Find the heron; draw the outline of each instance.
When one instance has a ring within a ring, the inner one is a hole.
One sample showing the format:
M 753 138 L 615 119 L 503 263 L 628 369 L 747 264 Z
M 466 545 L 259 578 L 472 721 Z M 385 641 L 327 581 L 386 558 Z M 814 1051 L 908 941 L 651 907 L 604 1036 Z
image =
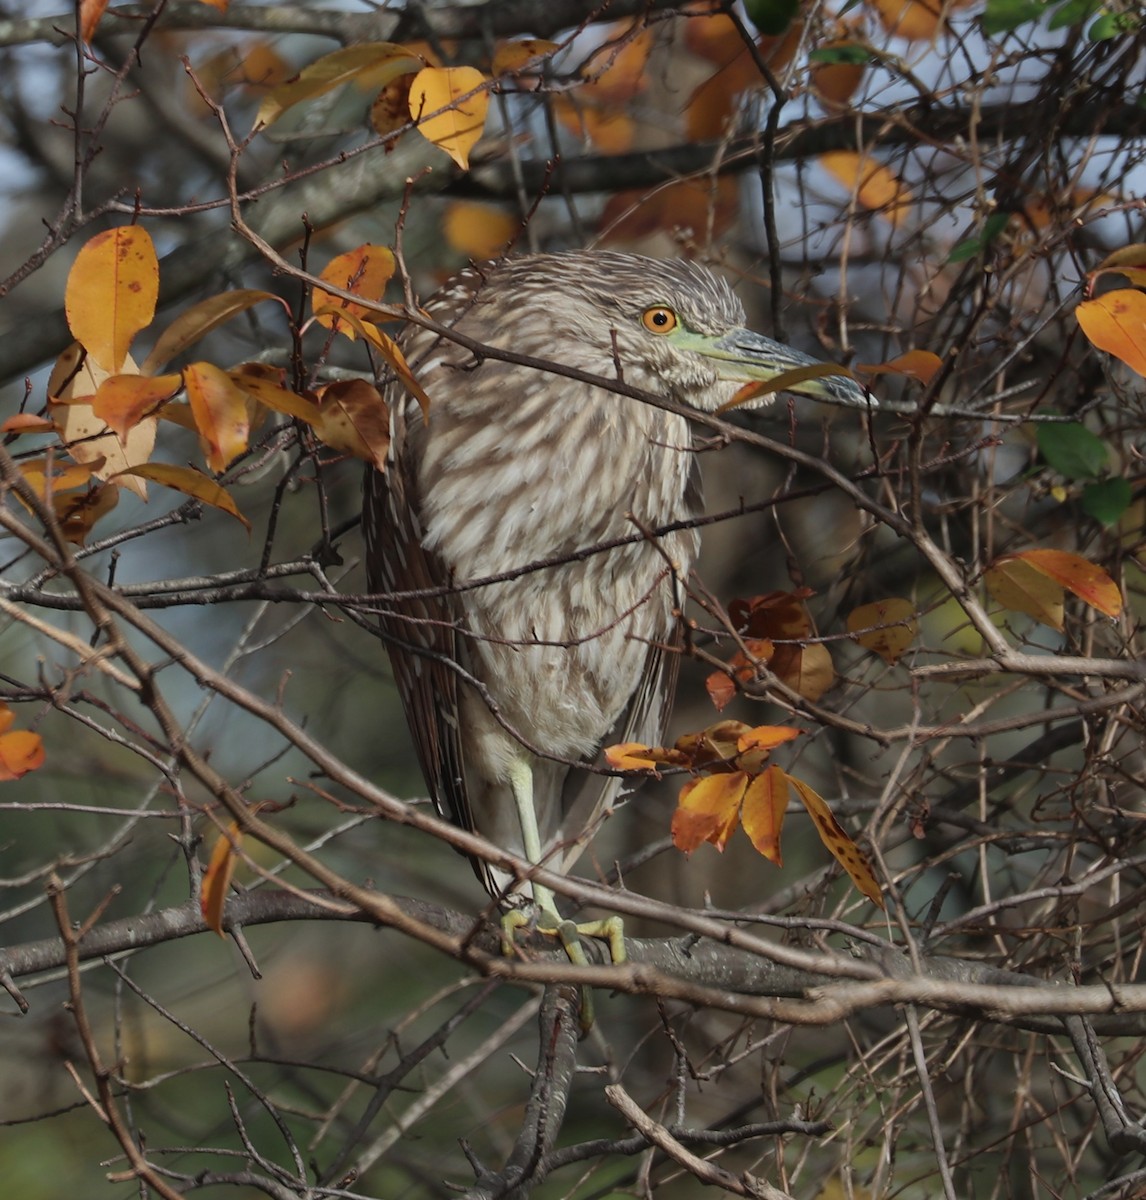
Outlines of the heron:
M 621 779 L 593 768 L 602 746 L 628 741 L 660 745 L 672 703 L 681 651 L 681 596 L 699 548 L 700 472 L 688 418 L 560 372 L 564 369 L 624 383 L 701 413 L 714 413 L 748 382 L 770 381 L 818 360 L 745 328 L 745 310 L 727 282 L 696 262 L 587 251 L 524 256 L 468 267 L 443 286 L 423 308 L 433 321 L 489 349 L 478 353 L 412 322 L 398 338 L 408 362 L 431 401 L 427 415 L 395 380 L 386 387 L 392 431 L 387 469 L 369 471 L 362 517 L 370 591 L 389 594 L 381 620 L 393 671 L 430 796 L 441 815 L 536 866 L 566 875 L 618 797 Z M 552 891 L 531 878 L 476 858 L 473 865 L 486 889 L 512 913 L 532 910 L 539 929 L 564 929 Z M 857 407 L 871 402 L 851 376 L 799 378 L 784 390 Z M 492 356 L 496 350 L 553 364 L 549 371 Z M 614 960 L 624 956 L 616 925 L 609 925 Z

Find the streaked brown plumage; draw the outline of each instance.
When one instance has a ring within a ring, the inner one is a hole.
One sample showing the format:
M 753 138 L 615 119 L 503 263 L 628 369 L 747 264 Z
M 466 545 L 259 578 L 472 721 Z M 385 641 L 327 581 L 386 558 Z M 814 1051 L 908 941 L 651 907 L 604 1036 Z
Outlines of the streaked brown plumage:
M 547 757 L 592 763 L 602 745 L 624 741 L 659 743 L 673 697 L 679 639 L 673 574 L 685 579 L 698 551 L 699 535 L 690 529 L 562 563 L 563 556 L 646 529 L 700 514 L 699 475 L 688 421 L 647 404 L 553 374 L 474 355 L 420 327 L 409 326 L 401 339 L 407 359 L 431 399 L 429 421 L 397 384 L 389 387 L 393 438 L 389 470 L 369 474 L 363 519 L 370 587 L 383 593 L 438 589 L 432 596 L 384 604 L 383 630 L 423 771 L 438 811 L 499 845 L 561 873 L 569 869 L 618 793 L 619 781 Z M 530 256 L 463 271 L 425 306 L 431 318 L 487 345 L 613 378 L 709 412 L 730 398 L 747 379 L 768 378 L 814 361 L 742 329 L 743 308 L 725 283 L 700 266 L 612 252 Z M 552 909 L 549 893 L 479 863 L 478 874 L 492 894 L 521 893 Z M 854 405 L 865 399 L 851 380 L 833 375 L 792 389 Z M 502 582 L 449 591 L 541 561 L 558 563 Z M 536 842 L 525 828 L 536 813 Z

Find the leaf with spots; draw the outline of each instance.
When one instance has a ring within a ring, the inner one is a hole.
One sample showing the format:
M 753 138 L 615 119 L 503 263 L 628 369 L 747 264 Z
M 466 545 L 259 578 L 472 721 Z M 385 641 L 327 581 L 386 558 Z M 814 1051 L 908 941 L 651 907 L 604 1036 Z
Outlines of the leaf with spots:
M 671 832 L 674 845 L 685 853 L 690 853 L 707 840 L 722 852 L 737 824 L 741 803 L 750 778 L 746 771 L 711 775 L 690 782 L 681 790 L 677 809 L 672 819 Z
M 795 792 L 809 813 L 824 844 L 848 874 L 858 890 L 882 909 L 884 904 L 880 889 L 866 857 L 836 819 L 825 801 L 808 784 L 790 775 L 786 775 L 787 783 Z

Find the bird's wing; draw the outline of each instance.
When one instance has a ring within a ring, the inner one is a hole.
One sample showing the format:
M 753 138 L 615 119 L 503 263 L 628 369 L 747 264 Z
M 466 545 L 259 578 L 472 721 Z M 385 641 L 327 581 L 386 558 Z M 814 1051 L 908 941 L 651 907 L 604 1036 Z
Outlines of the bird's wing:
M 391 444 L 388 471 L 367 470 L 362 524 L 370 591 L 385 593 L 424 591 L 435 594 L 382 603 L 379 620 L 416 751 L 432 799 L 439 814 L 466 829 L 473 827 L 466 785 L 459 726 L 458 631 L 459 614 L 449 592 L 450 578 L 437 556 L 423 547 L 416 476 L 416 445 L 422 431 L 420 414 L 405 395 L 391 396 Z

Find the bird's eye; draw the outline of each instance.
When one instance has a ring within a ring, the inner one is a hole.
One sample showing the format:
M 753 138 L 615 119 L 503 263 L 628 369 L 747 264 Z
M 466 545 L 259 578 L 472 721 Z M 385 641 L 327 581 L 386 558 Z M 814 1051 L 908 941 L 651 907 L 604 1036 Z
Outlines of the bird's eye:
M 676 313 L 671 309 L 662 305 L 658 305 L 649 308 L 644 311 L 641 318 L 642 324 L 648 331 L 658 334 L 668 334 L 677 328 L 678 320 Z

